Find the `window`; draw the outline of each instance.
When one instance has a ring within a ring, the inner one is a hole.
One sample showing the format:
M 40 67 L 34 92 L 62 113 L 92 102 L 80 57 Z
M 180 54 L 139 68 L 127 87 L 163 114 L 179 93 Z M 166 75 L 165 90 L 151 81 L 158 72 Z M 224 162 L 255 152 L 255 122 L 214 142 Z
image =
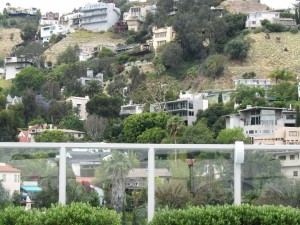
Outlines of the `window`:
M 249 134 L 254 134 L 254 130 L 249 130 Z
M 286 156 L 279 156 L 278 158 L 281 160 L 286 160 Z
M 6 180 L 6 174 L 2 174 L 2 181 L 5 182 Z
M 289 136 L 297 136 L 297 131 L 289 131 Z
M 189 109 L 193 109 L 193 103 L 191 102 L 189 102 Z
M 293 171 L 293 176 L 296 176 L 294 177 L 298 176 L 298 171 Z
M 19 179 L 19 175 L 15 174 L 14 177 L 14 182 L 19 182 L 20 180 Z
M 159 46 L 166 44 L 166 41 L 158 41 L 157 44 Z
M 290 155 L 290 160 L 295 160 L 295 155 Z
M 155 38 L 159 38 L 166 37 L 166 32 L 160 32 L 162 33 L 157 33 L 155 34 Z
M 286 115 L 286 117 L 287 120 L 292 120 L 296 118 L 294 117 L 296 116 L 290 114 Z
M 189 116 L 194 116 L 194 112 L 193 111 L 189 111 Z

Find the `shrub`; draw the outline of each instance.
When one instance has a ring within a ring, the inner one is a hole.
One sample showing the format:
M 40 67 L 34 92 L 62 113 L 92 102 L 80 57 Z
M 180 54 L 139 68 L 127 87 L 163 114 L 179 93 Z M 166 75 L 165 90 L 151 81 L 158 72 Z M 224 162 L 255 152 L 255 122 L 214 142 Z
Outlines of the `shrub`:
M 223 73 L 226 60 L 226 58 L 222 55 L 216 54 L 210 56 L 202 63 L 201 68 L 200 68 L 204 75 L 208 77 L 218 77 Z
M 289 33 L 296 34 L 299 32 L 298 27 L 294 26 L 289 28 L 291 29 L 289 31 L 291 32 Z
M 243 39 L 241 38 L 236 38 L 227 43 L 227 44 L 224 49 L 226 54 L 228 55 L 230 59 L 237 59 L 242 60 L 246 59 L 246 58 L 248 54 L 249 47 L 249 43 Z
M 254 29 L 253 32 L 255 34 L 263 32 L 263 27 L 258 27 Z
M 169 209 L 160 211 L 156 213 L 153 220 L 148 225 L 183 225 L 190 224 L 188 225 L 207 224 L 241 224 L 254 225 L 258 224 L 271 225 L 279 225 L 300 224 L 300 211 L 297 209 L 289 207 L 277 206 L 259 206 L 243 205 L 239 206 L 231 205 L 226 205 L 224 206 L 218 206 L 196 207 L 190 207 L 186 209 L 174 210 Z
M 76 224 L 103 225 L 117 225 L 121 224 L 121 218 L 115 211 L 109 210 L 105 208 L 93 207 L 88 204 L 84 203 L 74 203 L 65 206 L 61 205 L 53 205 L 51 208 L 47 209 L 43 212 L 36 209 L 25 210 L 24 207 L 9 207 L 2 211 L 0 211 L 0 224 L 3 225 L 53 225 Z

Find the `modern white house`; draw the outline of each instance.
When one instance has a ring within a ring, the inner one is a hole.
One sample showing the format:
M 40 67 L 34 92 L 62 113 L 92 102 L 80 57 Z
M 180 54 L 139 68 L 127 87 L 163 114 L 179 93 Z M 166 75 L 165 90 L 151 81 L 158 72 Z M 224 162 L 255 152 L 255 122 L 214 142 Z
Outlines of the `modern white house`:
M 41 27 L 41 35 L 40 33 L 43 43 L 45 42 L 49 42 L 50 39 L 53 34 L 57 35 L 61 34 L 64 35 L 70 32 L 69 31 L 65 26 L 64 26 L 57 24 L 53 24 L 55 25 L 50 25 Z
M 78 79 L 79 83 L 80 81 L 83 86 L 84 84 L 85 86 L 86 82 L 96 80 L 94 81 L 99 81 L 100 84 L 103 84 L 103 73 L 98 73 L 98 74 L 94 76 L 93 74 L 93 70 L 87 69 L 87 76 L 85 77 L 81 77 Z
M 130 100 L 130 103 L 126 105 L 121 106 L 120 116 L 126 116 L 135 114 L 139 114 L 143 112 L 143 108 L 144 108 L 143 104 L 133 104 Z
M 267 107 L 257 107 L 247 106 L 247 108 L 239 111 L 237 114 L 227 115 L 226 118 L 226 127 L 231 129 L 239 127 L 243 129 L 245 135 L 252 138 L 254 144 L 275 144 L 278 140 L 278 144 L 283 143 L 283 134 L 280 130 L 284 128 L 285 130 L 289 127 L 294 127 L 296 122 L 296 113 L 295 111 L 283 108 Z M 276 131 L 279 136 L 277 141 L 276 138 Z
M 164 111 L 169 113 L 172 115 L 176 115 L 180 116 L 187 126 L 188 125 L 192 125 L 197 119 L 196 115 L 199 110 L 206 110 L 208 107 L 208 100 L 203 98 L 203 96 L 198 94 L 192 94 L 188 93 L 186 94 L 181 94 L 179 99 L 174 101 L 169 101 L 164 103 L 156 104 L 151 104 L 150 107 L 150 112 L 160 111 Z
M 266 19 L 270 21 L 272 23 L 279 23 L 287 26 L 291 26 L 296 25 L 296 23 L 294 19 L 288 18 L 280 18 L 280 12 L 276 11 L 258 11 L 256 12 L 252 12 L 248 14 L 245 26 L 247 27 L 245 28 L 254 28 L 261 27 L 261 21 L 265 20 Z
M 152 41 L 154 50 L 156 50 L 158 47 L 163 45 L 174 40 L 175 36 L 175 32 L 174 32 L 172 27 L 165 27 L 161 28 L 153 27 L 152 31 L 153 33 L 153 37 Z
M 4 60 L 5 75 L 5 79 L 7 80 L 14 79 L 17 73 L 18 73 L 24 68 L 32 65 L 32 61 L 29 60 L 25 57 L 6 57 Z
M 87 3 L 82 9 L 82 13 L 83 13 L 81 21 L 81 27 L 87 30 L 94 31 L 92 32 L 106 31 L 109 29 L 119 20 L 121 13 L 120 9 L 116 7 L 114 3 L 107 3 L 100 2 L 96 3 Z
M 269 89 L 270 88 L 272 84 L 271 85 L 271 80 L 269 79 L 236 79 L 238 80 L 234 80 L 234 85 L 236 89 L 239 85 L 246 85 L 250 87 L 260 87 L 265 89 Z
M 0 163 L 0 179 L 2 182 L 3 187 L 8 191 L 10 196 L 15 192 L 20 192 L 21 179 L 20 178 L 21 174 L 21 170 L 15 168 L 5 163 Z
M 86 120 L 88 115 L 87 111 L 86 110 L 86 103 L 90 100 L 88 96 L 82 97 L 77 97 L 71 96 L 73 97 L 70 97 L 65 101 L 73 103 L 72 104 L 72 106 L 76 111 L 77 115 L 79 115 L 82 120 Z
M 83 13 L 81 11 L 77 11 L 68 14 L 62 15 L 60 18 L 60 24 L 65 26 L 72 32 L 80 27 L 80 24 L 82 19 Z

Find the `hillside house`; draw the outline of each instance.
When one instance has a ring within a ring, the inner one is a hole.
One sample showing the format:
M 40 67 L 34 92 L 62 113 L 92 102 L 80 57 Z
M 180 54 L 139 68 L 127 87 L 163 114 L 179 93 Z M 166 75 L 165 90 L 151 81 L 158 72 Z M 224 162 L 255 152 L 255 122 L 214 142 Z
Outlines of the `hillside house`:
M 70 32 L 69 31 L 66 27 L 58 24 L 54 24 L 54 25 L 45 26 L 41 27 L 40 34 L 40 35 L 42 39 L 43 43 L 48 42 L 53 34 L 58 35 L 65 35 Z
M 48 25 L 58 25 L 59 23 L 59 13 L 47 12 L 46 14 L 42 16 L 39 22 L 39 23 L 41 26 Z
M 32 61 L 26 58 L 27 57 L 7 57 L 4 59 L 5 77 L 6 80 L 14 79 L 17 73 L 18 73 L 24 68 L 32 65 Z
M 10 196 L 15 192 L 19 193 L 20 191 L 20 186 L 21 182 L 20 178 L 21 174 L 21 170 L 15 168 L 5 163 L 0 163 L 0 179 L 2 182 L 3 187 L 8 191 Z
M 172 115 L 176 115 L 180 116 L 187 126 L 188 125 L 192 125 L 197 119 L 196 115 L 199 109 L 200 110 L 206 110 L 208 107 L 208 100 L 203 98 L 203 96 L 198 94 L 189 94 L 191 93 L 183 94 L 181 93 L 178 100 L 165 102 L 163 103 L 155 104 L 151 104 L 150 107 L 150 112 L 160 111 L 164 111 L 167 112 Z
M 253 87 L 259 87 L 265 89 L 269 89 L 271 86 L 271 80 L 269 79 L 236 79 L 238 80 L 234 80 L 234 85 L 236 89 L 239 85 L 246 85 L 252 88 Z
M 143 104 L 133 104 L 131 100 L 130 103 L 126 105 L 121 106 L 120 116 L 127 116 L 135 114 L 139 114 L 143 112 Z
M 275 144 L 275 130 L 280 129 L 286 127 L 295 127 L 295 116 L 296 112 L 292 110 L 288 110 L 284 108 L 266 107 L 257 107 L 247 106 L 247 108 L 239 111 L 237 114 L 227 115 L 226 118 L 226 128 L 232 129 L 237 127 L 241 127 L 244 131 L 244 133 L 247 137 L 251 137 L 254 142 L 258 144 L 271 144 Z M 265 138 L 266 142 L 264 140 Z
M 291 26 L 296 25 L 295 21 L 293 19 L 287 18 L 280 18 L 280 12 L 274 11 L 258 11 L 256 12 L 252 12 L 248 14 L 245 26 L 247 27 L 245 28 L 254 28 L 261 27 L 261 21 L 265 20 L 265 19 L 270 21 L 272 23 L 279 23 L 284 25 Z
M 103 75 L 102 73 L 98 73 L 98 74 L 94 76 L 93 74 L 93 70 L 89 69 L 87 69 L 87 73 L 86 77 L 81 77 L 78 79 L 79 83 L 80 81 L 83 86 L 87 83 L 87 82 L 95 80 L 95 81 L 99 81 L 100 84 L 103 84 Z
M 114 3 L 106 3 L 100 2 L 98 3 L 88 3 L 82 8 L 82 12 L 83 14 L 81 20 L 80 27 L 81 27 L 87 30 L 94 31 L 92 32 L 106 31 L 112 27 L 119 20 L 121 13 L 120 9 L 116 7 Z
M 174 32 L 172 27 L 165 27 L 161 28 L 153 27 L 152 31 L 153 33 L 153 39 L 152 41 L 154 50 L 156 50 L 158 47 L 170 42 L 174 40 L 175 38 L 175 32 Z
M 16 97 L 11 97 L 11 96 L 9 93 L 7 96 L 6 105 L 6 109 L 11 105 L 21 104 L 22 102 L 22 97 L 14 96 Z
M 70 31 L 71 32 L 72 32 L 79 28 L 82 19 L 83 13 L 80 11 L 76 11 L 62 16 L 60 18 L 60 24 L 67 27 Z
M 8 2 L 6 5 L 6 9 L 8 13 L 9 16 L 21 16 L 25 17 L 28 16 L 35 16 L 37 12 L 38 9 L 34 7 L 29 8 L 15 7 L 11 7 L 11 6 Z
M 73 103 L 72 104 L 73 109 L 75 109 L 77 115 L 80 116 L 81 120 L 86 120 L 88 115 L 88 114 L 86 110 L 86 103 L 90 100 L 88 96 L 82 97 L 77 97 L 71 96 L 65 101 Z

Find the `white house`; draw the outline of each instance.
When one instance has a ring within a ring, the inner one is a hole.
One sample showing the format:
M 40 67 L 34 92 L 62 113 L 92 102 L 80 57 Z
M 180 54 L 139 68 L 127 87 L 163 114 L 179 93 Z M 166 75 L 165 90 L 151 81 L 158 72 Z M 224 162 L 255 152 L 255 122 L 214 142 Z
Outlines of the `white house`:
M 53 34 L 57 35 L 61 34 L 64 35 L 68 33 L 69 33 L 69 31 L 66 27 L 61 25 L 56 24 L 54 25 L 45 26 L 41 27 L 41 34 L 40 34 L 44 44 L 44 42 L 49 42 L 50 39 Z
M 144 108 L 143 104 L 133 104 L 131 100 L 130 103 L 126 105 L 121 106 L 121 108 L 120 115 L 122 116 L 126 116 L 135 114 L 139 114 L 143 112 L 143 108 Z
M 24 68 L 28 66 L 32 65 L 32 62 L 26 58 L 24 57 L 6 57 L 4 60 L 5 75 L 5 79 L 7 80 L 15 78 L 16 74 L 18 73 Z
M 271 86 L 271 80 L 269 79 L 236 79 L 238 80 L 234 80 L 234 82 L 235 88 L 239 87 L 237 86 L 242 84 L 245 85 L 246 85 L 250 87 L 260 87 L 266 89 L 270 88 Z
M 87 75 L 86 77 L 82 77 L 78 79 L 79 83 L 80 81 L 83 86 L 84 84 L 85 86 L 86 82 L 94 80 L 99 81 L 100 84 L 104 83 L 103 82 L 103 75 L 102 73 L 98 73 L 98 74 L 94 76 L 93 74 L 93 70 L 87 69 Z
M 206 110 L 208 107 L 208 100 L 203 98 L 202 95 L 196 94 L 192 94 L 189 93 L 185 94 L 181 94 L 179 99 L 174 101 L 169 101 L 164 103 L 156 104 L 151 104 L 150 107 L 150 112 L 161 111 L 161 110 L 169 113 L 172 115 L 177 115 L 181 117 L 184 122 L 188 125 L 192 125 L 197 119 L 196 115 L 199 109 L 200 110 Z
M 270 20 L 268 21 L 273 22 L 275 18 L 279 18 L 280 17 L 280 13 L 279 12 L 269 11 L 260 11 L 258 12 L 253 12 L 248 14 L 246 22 L 246 28 L 252 28 L 261 27 L 261 21 L 263 21 L 265 19 Z
M 83 12 L 82 18 L 80 24 L 81 27 L 87 30 L 94 31 L 92 32 L 106 31 L 109 29 L 119 20 L 121 13 L 120 9 L 116 7 L 114 3 L 107 3 L 99 2 L 97 3 L 87 3 L 82 9 L 82 14 Z
M 15 192 L 19 192 L 20 190 L 20 184 L 21 186 L 20 180 L 21 170 L 12 167 L 12 166 L 5 163 L 0 163 L 0 179 L 2 182 L 4 188 L 8 191 L 10 196 Z
M 71 96 L 73 97 L 70 97 L 65 101 L 73 103 L 72 104 L 72 107 L 76 109 L 77 113 L 80 117 L 82 120 L 86 120 L 88 115 L 87 111 L 86 110 L 86 103 L 90 100 L 88 96 L 82 97 L 77 97 Z

